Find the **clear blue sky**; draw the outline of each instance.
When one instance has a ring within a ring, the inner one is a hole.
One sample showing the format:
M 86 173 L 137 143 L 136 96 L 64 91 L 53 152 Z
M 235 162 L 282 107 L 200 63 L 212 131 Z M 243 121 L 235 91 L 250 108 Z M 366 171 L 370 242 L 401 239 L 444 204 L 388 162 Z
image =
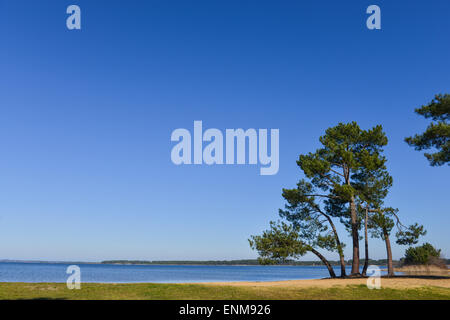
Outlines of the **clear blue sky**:
M 256 257 L 247 244 L 248 235 L 261 233 L 283 205 L 280 189 L 293 186 L 302 175 L 295 162 L 299 154 L 315 150 L 325 129 L 340 122 L 357 121 L 364 129 L 382 123 L 389 139 L 386 155 L 394 183 L 387 204 L 398 207 L 405 223 L 418 222 L 425 225 L 428 235 L 423 239 L 443 249 L 445 255 L 449 256 L 449 167 L 429 167 L 422 153 L 414 151 L 403 142 L 404 137 L 424 130 L 429 122 L 413 113 L 413 109 L 430 101 L 435 93 L 450 92 L 450 1 L 68 1 L 44 1 L 0 0 L 0 258 L 98 261 L 104 259 L 235 259 Z M 194 120 L 202 120 L 205 128 L 278 128 L 280 132 L 280 170 L 275 176 L 259 176 L 259 166 L 175 166 L 170 159 L 170 133 L 177 128 L 192 129 Z M 69 31 L 66 27 L 66 7 L 71 4 L 80 5 L 82 13 L 82 30 Z M 371 3 L 381 6 L 382 30 L 372 32 L 366 28 L 366 9 Z M 385 258 L 385 248 L 380 239 L 370 241 L 372 258 Z M 394 258 L 401 258 L 405 247 L 393 246 Z M 350 239 L 341 227 L 341 236 L 350 245 Z M 351 259 L 349 245 L 345 257 Z M 337 260 L 336 253 L 325 255 Z

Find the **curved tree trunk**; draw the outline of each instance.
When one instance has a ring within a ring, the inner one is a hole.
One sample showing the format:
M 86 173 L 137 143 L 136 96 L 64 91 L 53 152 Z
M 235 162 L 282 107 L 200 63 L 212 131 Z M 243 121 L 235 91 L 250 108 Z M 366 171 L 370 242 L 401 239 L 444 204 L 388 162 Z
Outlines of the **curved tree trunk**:
M 392 252 L 390 242 L 389 235 L 386 229 L 383 229 L 383 234 L 385 241 L 387 253 L 388 265 L 388 276 L 394 276 L 393 264 L 392 257 Z
M 324 263 L 328 270 L 331 278 L 336 278 L 335 272 L 334 271 L 331 265 L 326 258 L 322 255 L 316 250 L 314 248 L 310 248 L 310 251 L 316 255 L 316 256 L 320 258 L 323 263 Z
M 365 217 L 364 227 L 365 229 L 365 259 L 364 266 L 362 271 L 362 275 L 365 276 L 367 272 L 369 260 L 368 238 L 368 209 L 366 206 Z
M 321 212 L 327 219 L 333 231 L 335 237 L 336 243 L 337 246 L 340 259 L 341 273 L 341 277 L 345 277 L 346 275 L 345 262 L 343 250 L 342 245 L 339 238 L 337 231 L 333 222 L 331 218 L 327 215 Z
M 346 268 L 345 270 L 346 265 L 344 257 L 343 250 L 341 243 L 337 240 L 337 243 L 340 260 L 341 271 L 341 275 L 339 275 L 343 278 L 346 277 Z
M 355 201 L 354 197 L 352 196 L 350 203 L 351 225 L 352 236 L 353 252 L 352 268 L 351 273 L 353 275 L 358 275 L 360 274 L 359 269 L 359 239 L 358 228 L 357 213 Z

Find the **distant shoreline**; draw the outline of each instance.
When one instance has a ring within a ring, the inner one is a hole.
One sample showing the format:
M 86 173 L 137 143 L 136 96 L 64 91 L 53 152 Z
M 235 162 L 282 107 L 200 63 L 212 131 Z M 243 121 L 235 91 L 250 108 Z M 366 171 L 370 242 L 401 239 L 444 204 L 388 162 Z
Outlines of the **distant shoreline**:
M 24 260 L 2 259 L 0 263 L 36 263 L 59 264 L 90 264 L 95 265 L 99 264 L 108 265 L 146 265 L 169 266 L 245 266 L 263 266 L 255 259 L 225 260 L 157 260 L 153 261 L 139 260 L 108 260 L 97 262 L 71 261 L 55 261 L 33 260 Z M 323 266 L 322 261 L 288 261 L 285 263 L 281 264 L 277 264 L 274 266 Z M 379 260 L 370 260 L 368 264 L 381 266 L 386 265 L 386 259 L 381 259 Z M 331 266 L 340 266 L 340 261 L 330 261 Z M 346 266 L 351 266 L 351 261 L 347 261 Z M 399 262 L 394 260 L 394 266 L 397 266 Z
M 272 265 L 250 264 L 229 264 L 219 263 L 215 264 L 205 263 L 162 263 L 135 263 L 103 262 L 84 262 L 62 261 L 24 261 L 10 260 L 6 261 L 4 260 L 0 262 L 1 263 L 9 263 L 40 264 L 72 264 L 76 265 L 78 264 L 101 265 L 109 265 L 132 266 L 283 266 L 287 267 L 298 266 L 306 266 L 319 267 L 324 265 L 320 263 L 312 264 L 284 264 Z

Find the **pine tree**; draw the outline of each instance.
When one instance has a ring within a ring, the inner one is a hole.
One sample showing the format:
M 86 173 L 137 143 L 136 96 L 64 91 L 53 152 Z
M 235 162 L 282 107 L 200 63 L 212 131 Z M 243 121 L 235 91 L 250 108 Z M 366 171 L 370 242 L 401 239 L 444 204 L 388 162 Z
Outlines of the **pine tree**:
M 349 227 L 352 238 L 353 252 L 351 273 L 355 275 L 359 273 L 359 232 L 361 220 L 357 208 L 358 198 L 360 194 L 358 173 L 368 170 L 375 170 L 380 166 L 384 165 L 384 159 L 381 155 L 383 148 L 387 143 L 387 138 L 379 125 L 367 130 L 362 130 L 355 121 L 347 124 L 340 123 L 334 127 L 327 129 L 324 136 L 320 137 L 321 147 L 313 153 L 300 156 L 297 163 L 315 189 L 310 194 L 304 193 L 304 197 L 325 200 L 327 214 L 332 217 L 337 217 Z

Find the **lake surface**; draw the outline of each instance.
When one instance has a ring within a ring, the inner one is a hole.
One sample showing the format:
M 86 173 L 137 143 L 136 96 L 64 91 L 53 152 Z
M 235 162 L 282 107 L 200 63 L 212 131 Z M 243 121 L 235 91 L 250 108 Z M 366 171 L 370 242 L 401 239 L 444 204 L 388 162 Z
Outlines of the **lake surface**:
M 161 283 L 204 282 L 233 281 L 269 281 L 303 279 L 316 279 L 330 277 L 326 267 L 322 266 L 203 266 L 165 265 L 120 265 L 98 264 L 77 264 L 81 271 L 81 282 L 114 283 L 142 283 L 146 282 Z M 22 263 L 0 262 L 0 282 L 61 282 L 65 283 L 69 275 L 65 272 L 70 264 L 56 263 Z M 340 274 L 340 267 L 335 267 L 336 274 Z

